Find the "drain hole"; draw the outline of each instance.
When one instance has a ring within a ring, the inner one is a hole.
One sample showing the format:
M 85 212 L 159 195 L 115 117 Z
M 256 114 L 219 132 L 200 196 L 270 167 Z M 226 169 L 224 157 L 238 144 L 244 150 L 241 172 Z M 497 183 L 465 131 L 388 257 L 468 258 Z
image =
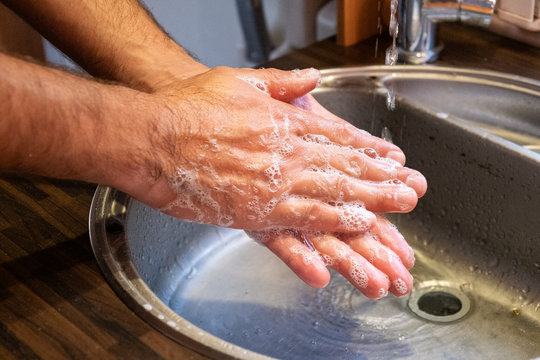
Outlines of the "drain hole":
M 447 323 L 455 321 L 461 318 L 467 314 L 471 308 L 471 303 L 466 294 L 459 289 L 459 285 L 444 281 L 433 280 L 427 281 L 417 285 L 412 291 L 408 301 L 408 305 L 411 311 L 421 318 L 435 322 Z
M 462 308 L 462 304 L 460 300 L 455 296 L 449 293 L 440 291 L 434 291 L 422 295 L 418 300 L 418 308 L 426 313 L 436 316 L 448 316 L 453 315 L 459 312 Z

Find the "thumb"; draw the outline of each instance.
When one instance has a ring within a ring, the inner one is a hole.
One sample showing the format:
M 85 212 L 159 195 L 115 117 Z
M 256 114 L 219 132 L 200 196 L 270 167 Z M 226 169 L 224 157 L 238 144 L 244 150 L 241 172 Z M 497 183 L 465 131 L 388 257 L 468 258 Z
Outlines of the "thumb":
M 300 70 L 286 71 L 275 69 L 266 69 L 254 70 L 253 76 L 260 80 L 266 87 L 271 97 L 277 100 L 288 102 L 294 99 L 305 95 L 315 88 L 319 83 L 321 76 L 320 72 L 313 68 Z

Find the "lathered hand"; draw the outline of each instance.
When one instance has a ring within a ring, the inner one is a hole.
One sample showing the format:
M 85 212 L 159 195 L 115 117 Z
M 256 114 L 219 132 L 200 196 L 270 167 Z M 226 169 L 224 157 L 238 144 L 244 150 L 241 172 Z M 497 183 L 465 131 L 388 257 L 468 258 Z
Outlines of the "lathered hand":
M 326 266 L 330 266 L 342 275 L 367 297 L 377 299 L 386 295 L 388 291 L 397 296 L 403 296 L 411 291 L 413 280 L 408 270 L 414 265 L 414 252 L 396 228 L 382 216 L 377 216 L 377 221 L 369 232 L 353 234 L 333 234 L 318 232 L 302 232 L 286 230 L 280 230 L 260 232 L 248 232 L 251 236 L 269 249 L 294 271 L 296 275 L 309 285 L 318 288 L 326 286 L 331 278 Z
M 314 232 L 287 231 L 279 230 L 248 233 L 255 239 L 271 250 L 305 282 L 314 287 L 324 287 L 330 281 L 330 275 L 326 267 L 328 265 L 340 273 L 365 295 L 371 298 L 382 298 L 389 291 L 397 296 L 403 296 L 412 290 L 412 277 L 408 271 L 414 264 L 414 253 L 396 227 L 381 215 L 377 215 L 377 221 L 369 231 L 364 233 L 343 234 Z M 292 104 L 307 110 L 339 121 L 341 120 L 327 111 L 309 94 L 302 98 L 294 100 Z M 371 146 L 404 165 L 405 158 L 401 151 L 383 150 L 390 144 L 373 137 Z M 425 194 L 427 186 L 424 176 L 414 172 L 406 181 L 416 192 L 419 197 Z
M 328 113 L 313 110 L 317 103 L 308 96 L 298 99 L 316 86 L 321 75 L 314 69 L 288 72 L 271 69 L 263 70 L 217 68 L 172 84 L 152 94 L 166 109 L 152 127 L 143 143 L 150 144 L 152 151 L 141 152 L 143 169 L 147 176 L 124 189 L 136 198 L 171 215 L 190 220 L 249 230 L 286 229 L 351 233 L 367 231 L 375 221 L 374 212 L 407 212 L 414 208 L 418 197 L 413 185 L 426 180 L 417 172 L 402 166 L 404 155 L 397 147 L 373 136 Z

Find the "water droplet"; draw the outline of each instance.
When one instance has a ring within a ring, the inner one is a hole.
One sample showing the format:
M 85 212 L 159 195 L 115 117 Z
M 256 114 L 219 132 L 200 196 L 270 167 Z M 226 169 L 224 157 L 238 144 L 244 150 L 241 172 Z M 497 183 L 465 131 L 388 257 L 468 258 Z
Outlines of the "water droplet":
M 460 285 L 460 289 L 464 292 L 470 292 L 474 289 L 473 284 L 469 283 L 464 283 Z
M 495 256 L 491 258 L 488 264 L 491 267 L 496 267 L 499 263 L 499 258 Z
M 396 104 L 395 99 L 395 95 L 392 89 L 388 89 L 387 96 L 387 109 L 391 111 L 395 110 Z
M 386 52 L 385 63 L 386 65 L 390 65 L 391 66 L 396 64 L 397 62 L 398 56 L 397 49 L 391 47 L 389 48 L 388 48 Z
M 192 268 L 186 277 L 187 279 L 191 279 L 197 274 L 197 270 L 196 268 Z
M 167 320 L 167 325 L 169 325 L 169 326 L 174 328 L 176 327 L 176 323 L 170 320 L 168 322 Z

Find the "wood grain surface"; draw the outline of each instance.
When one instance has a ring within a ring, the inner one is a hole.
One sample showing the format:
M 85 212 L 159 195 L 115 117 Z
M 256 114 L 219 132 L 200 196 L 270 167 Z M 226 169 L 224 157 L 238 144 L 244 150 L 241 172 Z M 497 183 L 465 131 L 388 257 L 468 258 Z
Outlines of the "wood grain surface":
M 170 340 L 153 329 L 123 304 L 105 281 L 98 268 L 89 243 L 87 220 L 91 200 L 95 186 L 83 183 L 36 178 L 5 176 L 0 178 L 0 359 L 106 359 L 110 358 L 129 359 L 204 359 L 206 358 Z M 540 50 L 486 32 L 458 25 L 441 25 L 441 35 L 446 45 L 440 64 L 490 69 L 509 72 L 540 79 Z M 353 47 L 343 48 L 330 39 L 291 54 L 264 65 L 287 69 L 313 66 L 320 68 L 376 64 L 382 64 L 385 50 L 390 40 L 384 35 L 378 42 L 379 54 L 374 54 L 376 39 L 372 38 Z

